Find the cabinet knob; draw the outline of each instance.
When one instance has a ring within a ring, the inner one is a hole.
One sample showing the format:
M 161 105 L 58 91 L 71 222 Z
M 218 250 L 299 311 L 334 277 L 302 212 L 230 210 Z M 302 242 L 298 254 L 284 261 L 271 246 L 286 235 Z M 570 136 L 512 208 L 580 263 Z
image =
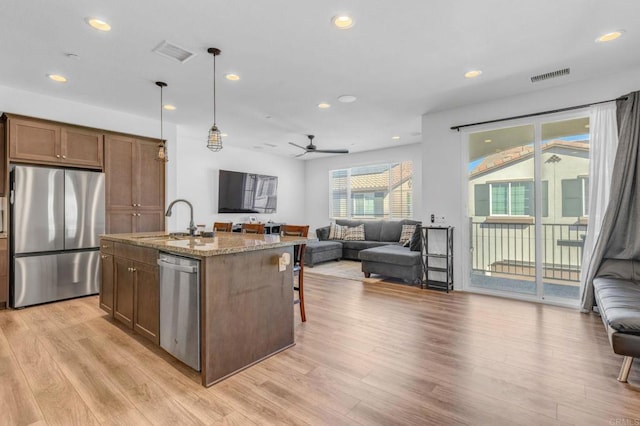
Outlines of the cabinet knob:
M 110 256 L 105 255 L 101 255 L 102 260 L 103 259 L 106 259 Z
M 137 216 L 139 217 L 142 215 L 139 213 L 137 213 Z
M 103 244 L 101 247 L 105 249 L 109 248 L 110 246 L 106 244 Z
M 132 213 L 132 216 L 136 216 L 136 213 Z
M 66 155 L 62 155 L 62 158 L 65 159 L 67 158 Z
M 56 158 L 60 158 L 61 157 L 58 153 L 56 156 Z
M 136 268 L 131 268 L 131 272 L 136 272 Z

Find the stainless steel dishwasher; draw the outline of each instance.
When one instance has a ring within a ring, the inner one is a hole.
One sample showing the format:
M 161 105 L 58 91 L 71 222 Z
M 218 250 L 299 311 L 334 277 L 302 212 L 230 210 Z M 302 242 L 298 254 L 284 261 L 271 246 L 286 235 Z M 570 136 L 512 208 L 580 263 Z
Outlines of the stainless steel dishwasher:
M 196 370 L 201 371 L 200 345 L 200 260 L 193 259 L 164 253 L 159 253 L 158 264 L 160 268 L 160 346 L 175 357 Z

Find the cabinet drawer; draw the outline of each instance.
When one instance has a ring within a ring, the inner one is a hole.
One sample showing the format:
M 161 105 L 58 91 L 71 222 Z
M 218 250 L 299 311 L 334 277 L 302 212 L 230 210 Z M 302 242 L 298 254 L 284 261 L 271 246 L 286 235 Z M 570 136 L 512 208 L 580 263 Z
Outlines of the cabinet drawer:
M 101 239 L 100 242 L 100 250 L 102 253 L 109 254 L 113 254 L 115 253 L 114 248 L 114 242 L 109 240 Z
M 117 243 L 114 244 L 115 250 L 114 254 L 119 257 L 125 258 L 142 263 L 152 265 L 157 265 L 158 250 L 144 247 L 139 247 L 128 244 L 115 242 Z

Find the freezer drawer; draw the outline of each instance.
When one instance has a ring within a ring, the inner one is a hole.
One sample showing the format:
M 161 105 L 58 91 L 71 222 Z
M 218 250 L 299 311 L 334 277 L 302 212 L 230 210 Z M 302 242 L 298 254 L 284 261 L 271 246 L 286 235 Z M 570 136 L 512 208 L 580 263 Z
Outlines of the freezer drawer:
M 14 284 L 11 290 L 11 305 L 15 308 L 98 293 L 99 289 L 99 251 L 95 250 L 37 256 L 13 257 Z
M 160 346 L 175 357 L 196 370 L 200 371 L 200 279 L 199 273 L 200 261 L 161 253 L 158 260 L 160 272 Z

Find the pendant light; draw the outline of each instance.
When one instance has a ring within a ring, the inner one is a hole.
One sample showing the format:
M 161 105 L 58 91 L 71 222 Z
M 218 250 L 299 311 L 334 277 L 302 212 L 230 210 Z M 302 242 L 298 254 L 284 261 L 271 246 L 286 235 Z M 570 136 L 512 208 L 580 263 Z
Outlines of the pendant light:
M 221 50 L 216 48 L 208 48 L 207 52 L 213 55 L 213 124 L 208 133 L 207 148 L 212 151 L 217 152 L 222 149 L 222 136 L 220 131 L 217 126 L 216 121 L 216 58 L 221 52 Z
M 160 142 L 158 146 L 158 151 L 157 155 L 156 160 L 163 162 L 167 162 L 168 160 L 166 145 L 165 141 L 163 137 L 163 88 L 167 87 L 167 83 L 158 81 L 154 83 L 160 88 Z

